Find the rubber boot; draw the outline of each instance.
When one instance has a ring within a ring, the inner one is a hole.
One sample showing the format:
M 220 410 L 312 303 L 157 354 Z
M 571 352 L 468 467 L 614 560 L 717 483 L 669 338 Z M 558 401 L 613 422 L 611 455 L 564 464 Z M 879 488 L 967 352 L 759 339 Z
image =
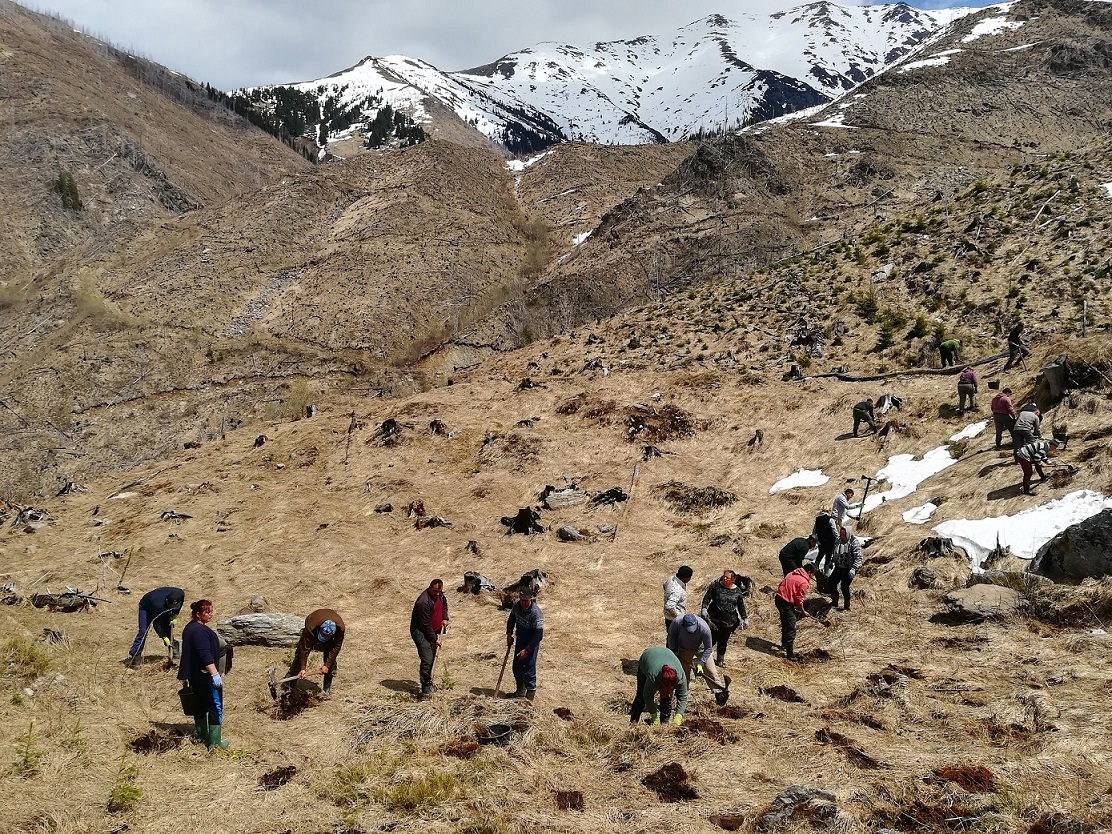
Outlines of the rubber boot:
M 519 684 L 514 692 L 504 694 L 506 698 L 522 698 L 526 697 L 526 690 L 523 684 Z
M 536 689 L 527 689 L 525 693 L 525 698 L 530 701 L 532 701 L 535 699 Z
M 208 724 L 207 743 L 207 747 L 210 751 L 215 747 L 226 749 L 229 745 L 227 741 L 221 741 L 222 725 L 218 724 Z
M 795 661 L 796 659 L 794 652 L 794 643 L 785 643 L 783 647 L 785 654 L 785 658 L 790 661 Z
M 129 668 L 133 669 L 137 669 L 141 666 L 142 660 L 142 653 L 141 651 L 133 655 L 132 655 L 128 663 Z
M 195 732 L 194 737 L 197 742 L 207 743 L 209 726 L 207 716 L 194 717 L 195 725 Z

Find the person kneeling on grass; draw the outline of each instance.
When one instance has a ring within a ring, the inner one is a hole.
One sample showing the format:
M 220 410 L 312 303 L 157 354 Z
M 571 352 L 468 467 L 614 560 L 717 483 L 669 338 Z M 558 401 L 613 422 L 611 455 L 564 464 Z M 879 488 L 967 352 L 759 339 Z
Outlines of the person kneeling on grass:
M 637 674 L 637 690 L 631 707 L 630 724 L 638 723 L 643 712 L 648 711 L 653 725 L 664 723 L 681 724 L 687 703 L 688 691 L 688 681 L 678 657 L 670 650 L 664 647 L 651 647 L 642 653 L 639 660 Z M 675 715 L 672 719 L 671 700 L 674 693 L 676 697 Z

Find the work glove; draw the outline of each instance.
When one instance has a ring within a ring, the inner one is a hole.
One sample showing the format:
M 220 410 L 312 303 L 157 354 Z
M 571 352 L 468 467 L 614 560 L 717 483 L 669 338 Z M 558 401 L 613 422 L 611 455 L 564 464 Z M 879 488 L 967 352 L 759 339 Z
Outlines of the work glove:
M 508 631 L 507 636 L 507 646 L 512 646 L 513 644 L 513 633 Z
M 677 713 L 672 720 L 672 725 L 678 726 L 682 724 L 683 718 L 682 713 Z
M 701 662 L 697 662 L 694 666 L 694 677 L 702 677 L 704 673 L 703 665 Z
M 178 624 L 178 619 L 179 618 L 175 617 L 170 620 L 170 624 L 172 628 Z
M 742 625 L 743 629 L 748 630 L 750 626 L 750 622 L 748 618 L 746 618 L 742 620 Z
M 655 714 L 652 719 L 651 724 L 655 726 L 659 726 L 661 722 L 660 723 L 660 718 L 659 714 Z
M 850 578 L 854 578 L 856 575 L 857 571 L 854 569 L 850 569 L 848 573 Z
M 163 637 L 162 640 L 166 647 L 170 647 L 171 645 L 171 639 L 168 637 Z
M 214 687 L 218 688 L 222 688 L 223 683 L 222 678 L 219 673 L 211 674 L 211 682 Z

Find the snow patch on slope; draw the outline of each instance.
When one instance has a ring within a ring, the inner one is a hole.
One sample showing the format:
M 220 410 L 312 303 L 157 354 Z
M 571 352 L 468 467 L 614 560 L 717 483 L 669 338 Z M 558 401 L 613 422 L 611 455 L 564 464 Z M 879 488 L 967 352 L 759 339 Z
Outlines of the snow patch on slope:
M 982 37 L 997 34 L 1004 31 L 1020 29 L 1024 23 L 1020 21 L 1009 21 L 1005 16 L 986 18 L 977 22 L 970 33 L 961 39 L 963 43 L 970 43 Z
M 809 470 L 801 468 L 794 473 L 776 482 L 769 490 L 769 495 L 799 487 L 815 487 L 824 485 L 831 479 L 820 470 Z
M 1079 490 L 1043 504 L 1022 511 L 1014 515 L 985 518 L 976 520 L 958 519 L 943 522 L 932 529 L 938 535 L 952 539 L 955 544 L 966 550 L 974 570 L 979 570 L 984 558 L 999 544 L 1010 548 L 1013 555 L 1026 560 L 1033 559 L 1043 545 L 1064 529 L 1112 507 L 1112 497 L 1090 490 Z

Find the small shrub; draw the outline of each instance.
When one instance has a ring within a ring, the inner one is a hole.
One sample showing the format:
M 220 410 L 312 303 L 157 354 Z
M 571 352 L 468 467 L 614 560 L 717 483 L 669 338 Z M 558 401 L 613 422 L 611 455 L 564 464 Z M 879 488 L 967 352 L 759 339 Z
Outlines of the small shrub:
M 380 797 L 381 802 L 391 811 L 413 811 L 435 807 L 453 798 L 457 789 L 457 781 L 451 773 L 434 772 L 419 775 L 383 791 Z
M 29 725 L 27 733 L 19 738 L 15 745 L 16 758 L 14 766 L 15 772 L 26 778 L 34 775 L 39 772 L 44 754 L 38 744 L 38 737 L 34 734 L 33 721 Z
M 908 339 L 917 338 L 922 338 L 928 335 L 931 331 L 931 327 L 926 317 L 920 314 L 916 318 L 914 323 L 908 334 Z
M 107 808 L 110 813 L 119 813 L 132 810 L 137 805 L 143 794 L 143 790 L 133 783 L 139 774 L 139 768 L 134 762 L 128 761 L 126 754 L 122 754 L 120 758 L 114 784 L 108 800 Z
M 68 172 L 60 172 L 52 184 L 52 190 L 60 196 L 63 208 L 74 211 L 80 211 L 84 208 L 73 176 Z

